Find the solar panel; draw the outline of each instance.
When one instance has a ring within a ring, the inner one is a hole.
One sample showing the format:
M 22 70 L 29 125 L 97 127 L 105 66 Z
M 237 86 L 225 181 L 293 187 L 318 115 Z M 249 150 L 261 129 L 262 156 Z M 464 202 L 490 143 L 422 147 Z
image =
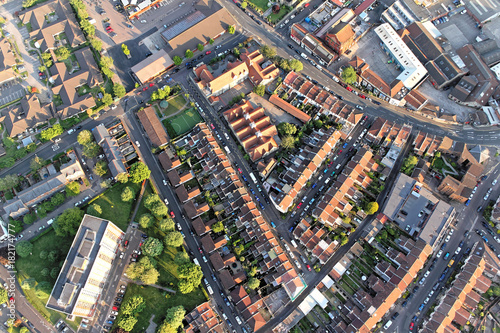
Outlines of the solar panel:
M 200 11 L 197 11 L 192 14 L 187 17 L 188 18 L 183 19 L 178 23 L 167 29 L 161 34 L 168 40 L 170 40 L 187 30 L 201 21 L 207 17 Z

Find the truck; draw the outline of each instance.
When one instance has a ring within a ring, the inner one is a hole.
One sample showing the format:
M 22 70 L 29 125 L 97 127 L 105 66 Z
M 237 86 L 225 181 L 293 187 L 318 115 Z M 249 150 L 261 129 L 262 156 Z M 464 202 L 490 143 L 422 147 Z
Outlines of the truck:
M 214 293 L 212 287 L 209 285 L 207 285 L 207 289 L 210 295 L 214 295 L 212 294 Z
M 252 180 L 255 184 L 258 184 L 257 180 L 254 174 L 252 173 L 250 173 L 250 176 Z

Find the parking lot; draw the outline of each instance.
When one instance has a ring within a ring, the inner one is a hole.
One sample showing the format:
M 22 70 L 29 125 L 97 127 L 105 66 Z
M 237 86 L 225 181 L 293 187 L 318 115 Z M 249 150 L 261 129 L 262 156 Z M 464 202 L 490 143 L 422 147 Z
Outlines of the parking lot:
M 456 50 L 469 43 L 474 43 L 477 36 L 481 34 L 481 29 L 476 28 L 476 24 L 474 20 L 468 15 L 462 15 L 458 14 L 448 18 L 448 22 L 442 23 L 435 26 L 448 40 L 453 48 Z
M 23 87 L 17 80 L 14 79 L 10 81 L 2 84 L 0 88 L 0 106 L 4 105 L 24 96 L 25 95 L 25 91 Z

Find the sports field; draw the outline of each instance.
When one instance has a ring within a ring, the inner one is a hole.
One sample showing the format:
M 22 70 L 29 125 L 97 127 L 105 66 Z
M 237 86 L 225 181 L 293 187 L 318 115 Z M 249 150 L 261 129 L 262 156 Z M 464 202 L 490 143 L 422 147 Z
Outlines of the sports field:
M 185 110 L 181 113 L 173 117 L 169 118 L 163 121 L 170 123 L 169 124 L 175 133 L 175 137 L 177 137 L 188 132 L 193 129 L 195 125 L 203 121 L 202 117 L 199 114 L 195 108 L 190 108 Z

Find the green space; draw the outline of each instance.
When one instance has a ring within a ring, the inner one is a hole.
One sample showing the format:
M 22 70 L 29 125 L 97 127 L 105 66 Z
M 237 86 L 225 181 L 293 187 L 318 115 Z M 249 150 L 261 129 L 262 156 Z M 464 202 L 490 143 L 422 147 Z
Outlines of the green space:
M 292 8 L 288 6 L 281 6 L 279 12 L 275 14 L 276 13 L 272 13 L 266 17 L 268 19 L 270 23 L 275 24 L 279 22 L 282 18 L 292 10 Z
M 167 108 L 163 110 L 163 114 L 167 117 L 168 117 L 182 109 L 186 103 L 186 101 L 183 95 L 180 94 L 175 97 L 168 100 L 167 101 L 169 104 Z
M 57 107 L 63 104 L 62 98 L 58 94 L 54 94 L 53 97 L 53 101 L 56 107 Z
M 267 11 L 269 1 L 265 0 L 248 0 L 249 5 L 253 4 L 256 8 L 261 10 L 263 13 L 266 9 Z
M 127 228 L 133 207 L 134 201 L 124 202 L 121 199 L 121 194 L 124 188 L 128 186 L 132 187 L 137 196 L 140 190 L 141 184 L 137 184 L 130 182 L 124 184 L 120 183 L 116 183 L 115 185 L 93 200 L 88 203 L 96 203 L 102 208 L 102 214 L 98 217 L 111 221 L 123 230 L 126 230 Z
M 345 282 L 341 280 L 339 283 L 339 284 L 344 291 L 345 291 L 352 296 L 353 295 L 355 291 Z
M 202 298 L 197 292 L 195 292 L 185 295 L 181 295 L 182 297 L 177 297 L 180 295 L 173 295 L 165 291 L 149 286 L 142 286 L 134 284 L 129 284 L 126 293 L 124 297 L 123 304 L 127 302 L 130 297 L 137 295 L 142 296 L 146 303 L 146 308 L 138 315 L 138 320 L 131 333 L 144 333 L 149 325 L 149 321 L 152 315 L 155 315 L 154 322 L 161 325 L 163 319 L 169 308 L 180 305 L 184 306 L 186 313 L 190 312 L 198 305 L 207 300 L 201 293 Z
M 438 157 L 440 158 L 434 158 L 432 162 L 432 167 L 440 171 L 444 169 L 445 170 L 451 171 L 451 170 L 444 162 L 442 157 Z
M 75 56 L 76 55 L 72 54 L 66 59 L 61 61 L 66 65 L 67 70 L 70 72 L 72 72 L 73 68 L 73 64 L 72 63 L 77 61 Z
M 136 221 L 142 214 L 149 213 L 149 210 L 145 207 L 144 202 L 144 200 L 141 200 L 139 207 L 136 214 Z M 153 190 L 149 181 L 148 181 L 142 198 L 144 198 L 153 193 Z
M 18 281 L 21 285 L 24 280 L 31 278 L 35 280 L 37 285 L 43 282 L 48 282 L 52 289 L 57 279 L 50 276 L 44 276 L 42 271 L 46 268 L 50 270 L 56 268 L 58 273 L 72 244 L 73 238 L 69 237 L 58 237 L 52 228 L 31 241 L 33 245 L 33 255 L 23 258 L 18 256 L 15 264 L 17 272 Z M 41 298 L 37 296 L 36 288 L 26 288 L 22 287 L 27 299 L 42 316 L 54 324 L 60 319 L 65 317 L 60 313 L 46 308 L 45 305 L 49 296 Z M 49 252 L 54 251 L 58 254 L 56 260 L 52 262 L 48 259 L 42 260 L 38 255 L 43 251 Z M 66 321 L 76 331 L 81 320 L 77 320 L 76 322 Z
M 89 117 L 87 113 L 85 112 L 84 112 L 67 119 L 61 120 L 61 124 L 63 128 L 63 129 L 67 130 L 86 119 Z
M 185 110 L 179 114 L 173 117 L 163 120 L 165 126 L 170 137 L 173 138 L 177 137 L 190 131 L 197 124 L 203 121 L 197 110 L 194 108 L 190 108 Z

